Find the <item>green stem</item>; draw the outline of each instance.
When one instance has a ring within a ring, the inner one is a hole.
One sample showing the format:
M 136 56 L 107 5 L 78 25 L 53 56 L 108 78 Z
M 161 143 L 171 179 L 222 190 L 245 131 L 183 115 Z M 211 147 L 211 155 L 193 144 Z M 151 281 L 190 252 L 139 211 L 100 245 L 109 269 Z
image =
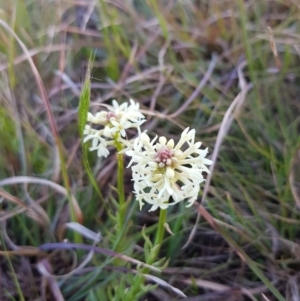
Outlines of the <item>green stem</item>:
M 119 210 L 118 215 L 119 213 L 118 220 L 118 224 L 119 228 L 118 231 L 120 232 L 123 226 L 124 226 L 126 209 L 125 203 L 125 199 L 124 178 L 124 155 L 122 154 L 117 154 L 118 169 L 117 182 L 117 186 L 119 197 Z M 116 139 L 115 141 L 118 153 L 122 150 L 122 146 Z
M 166 208 L 165 210 L 160 209 L 160 214 L 159 219 L 158 226 L 155 239 L 154 247 L 156 247 L 154 254 L 152 254 L 146 259 L 146 263 L 149 264 L 153 264 L 156 260 L 162 244 L 164 235 L 165 228 L 164 225 L 166 222 L 167 212 Z M 146 268 L 143 268 L 141 272 L 136 277 L 133 283 L 135 283 L 134 284 L 126 297 L 125 301 L 133 301 L 138 299 L 137 296 L 140 292 L 141 290 L 141 286 L 144 282 L 144 278 L 143 274 L 147 274 L 150 270 Z
M 117 147 L 117 164 L 118 168 L 117 175 L 117 179 L 118 201 L 117 224 L 117 237 L 114 244 L 113 249 L 118 252 L 124 251 L 124 247 L 123 244 L 125 236 L 126 231 L 125 227 L 126 227 L 125 223 L 126 209 L 127 209 L 125 197 L 124 180 L 124 155 L 118 153 L 123 150 L 122 144 L 118 140 L 118 133 L 114 138 L 116 149 Z M 114 261 L 114 265 L 118 266 L 122 265 L 122 261 L 117 257 Z
M 167 210 L 160 209 L 160 213 L 158 226 L 155 241 L 154 246 L 160 245 L 160 246 L 156 248 L 156 251 L 154 256 L 153 257 L 153 262 L 149 262 L 147 263 L 152 264 L 156 259 L 160 249 L 164 234 L 165 229 L 164 224 L 166 223 L 167 211 Z
M 124 182 L 124 155 L 119 153 L 123 148 L 122 144 L 118 140 L 118 133 L 114 138 L 116 149 L 117 147 L 117 163 L 118 167 L 117 176 L 118 203 L 117 222 L 117 237 L 114 244 L 113 249 L 118 252 L 124 251 L 124 242 L 126 230 L 125 219 L 127 206 L 126 205 L 125 195 Z M 114 261 L 114 265 L 118 266 L 122 265 L 122 261 L 117 257 Z

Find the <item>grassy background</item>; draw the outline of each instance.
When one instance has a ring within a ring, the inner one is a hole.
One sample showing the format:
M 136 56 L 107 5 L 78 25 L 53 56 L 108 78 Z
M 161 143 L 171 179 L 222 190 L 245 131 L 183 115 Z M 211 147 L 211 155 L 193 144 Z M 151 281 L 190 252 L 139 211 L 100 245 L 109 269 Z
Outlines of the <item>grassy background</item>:
M 238 68 L 244 62 L 248 62 L 242 73 L 251 87 L 227 132 L 221 145 L 204 206 L 213 217 L 217 227 L 212 227 L 203 216 L 197 225 L 195 234 L 187 248 L 183 249 L 195 224 L 197 207 L 186 209 L 184 204 L 169 209 L 168 222 L 174 234 L 166 236 L 161 255 L 170 258 L 169 266 L 158 276 L 185 293 L 190 300 L 281 300 L 274 290 L 278 290 L 284 300 L 300 300 L 300 242 L 299 238 L 300 176 L 299 171 L 300 155 L 299 114 L 300 110 L 299 59 L 300 50 L 299 23 L 300 8 L 296 0 L 280 1 L 213 0 L 193 1 L 134 0 L 118 1 L 54 1 L 0 0 L 0 18 L 11 27 L 24 44 L 26 53 L 1 22 L 0 29 L 0 182 L 10 178 L 11 185 L 0 185 L 1 215 L 0 300 L 61 300 L 62 295 L 67 300 L 122 300 L 122 292 L 133 280 L 134 266 L 114 267 L 110 257 L 96 254 L 88 265 L 72 276 L 49 280 L 38 271 L 39 258 L 30 247 L 37 247 L 43 243 L 59 241 L 66 237 L 71 241 L 82 241 L 63 227 L 72 217 L 81 220 L 85 226 L 104 235 L 101 246 L 112 249 L 115 205 L 111 197 L 116 179 L 116 162 L 114 152 L 105 160 L 98 159 L 94 153 L 86 154 L 96 186 L 88 176 L 87 166 L 83 163 L 78 121 L 79 96 L 82 90 L 90 56 L 95 56 L 91 74 L 91 111 L 98 109 L 97 104 L 114 98 L 121 102 L 134 98 L 149 115 L 148 131 L 177 139 L 182 129 L 188 126 L 196 129 L 198 139 L 213 152 L 222 120 L 240 90 Z M 123 252 L 143 261 L 141 227 L 146 224 L 152 232 L 157 218 L 157 213 L 140 212 L 133 200 L 128 217 L 132 235 Z M 65 274 L 75 269 L 69 251 L 53 252 L 45 258 L 48 269 L 55 274 Z M 179 296 L 167 288 L 159 285 L 140 300 L 180 300 Z M 63 192 L 47 184 L 19 184 L 17 176 L 36 177 L 47 179 L 66 188 Z M 280 65 L 280 69 L 270 46 L 268 26 L 272 27 Z M 74 195 L 81 210 L 70 213 L 67 190 Z M 127 194 L 131 197 L 130 170 L 126 174 Z M 254 265 L 271 283 L 265 281 L 250 267 Z M 81 262 L 86 252 L 75 254 Z M 40 77 L 45 87 L 45 93 L 41 93 Z M 28 64 L 29 55 L 37 70 Z M 14 256 L 8 256 L 6 249 L 15 252 Z

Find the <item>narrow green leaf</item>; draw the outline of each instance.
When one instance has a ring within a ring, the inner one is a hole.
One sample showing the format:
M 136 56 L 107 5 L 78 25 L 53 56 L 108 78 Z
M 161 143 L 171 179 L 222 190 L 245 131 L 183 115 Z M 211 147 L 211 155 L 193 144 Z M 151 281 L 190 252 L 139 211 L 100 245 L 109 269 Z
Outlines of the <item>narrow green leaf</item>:
M 90 99 L 91 91 L 90 93 L 91 85 L 90 78 L 92 62 L 94 61 L 94 56 L 91 56 L 89 62 L 87 71 L 82 91 L 80 97 L 79 101 L 78 120 L 79 134 L 82 140 L 83 138 L 83 134 L 85 126 L 87 122 L 87 116 L 89 109 L 90 103 Z M 103 201 L 103 197 L 96 182 L 89 164 L 87 157 L 87 146 L 83 144 L 82 147 L 83 155 L 82 159 L 83 159 L 84 166 L 90 181 L 97 193 L 101 201 Z
M 89 108 L 90 102 L 90 85 L 91 87 L 90 78 L 90 73 L 91 71 L 90 66 L 91 60 L 90 60 L 88 68 L 83 87 L 80 97 L 79 102 L 78 118 L 79 120 L 78 124 L 79 126 L 79 134 L 82 139 L 83 135 L 84 130 L 87 120 L 87 116 Z
M 146 229 L 145 226 L 143 226 L 142 231 L 142 235 L 144 239 L 146 244 L 151 248 L 153 248 L 153 245 L 149 238 L 146 234 L 145 229 Z

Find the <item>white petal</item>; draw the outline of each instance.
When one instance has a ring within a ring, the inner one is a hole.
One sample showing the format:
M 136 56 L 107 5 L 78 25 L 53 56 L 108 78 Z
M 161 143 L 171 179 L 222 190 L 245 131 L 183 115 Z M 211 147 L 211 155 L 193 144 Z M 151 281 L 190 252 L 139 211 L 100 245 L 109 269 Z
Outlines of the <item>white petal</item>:
M 142 133 L 140 137 L 141 140 L 143 144 L 149 144 L 150 140 L 149 136 L 145 133 Z
M 166 137 L 163 136 L 159 138 L 159 142 L 164 145 L 165 145 L 167 141 Z
M 116 100 L 113 100 L 112 102 L 112 106 L 116 109 L 120 108 L 119 107 L 119 106 Z
M 94 117 L 89 111 L 87 114 L 87 121 L 92 122 L 92 121 L 94 118 Z
M 166 174 L 168 178 L 174 178 L 175 174 L 174 169 L 170 167 L 167 167 L 166 170 Z
M 113 118 L 111 118 L 110 121 L 115 127 L 118 127 L 120 125 L 119 122 L 118 122 Z
M 170 139 L 167 144 L 167 146 L 169 149 L 173 149 L 175 144 L 173 139 Z

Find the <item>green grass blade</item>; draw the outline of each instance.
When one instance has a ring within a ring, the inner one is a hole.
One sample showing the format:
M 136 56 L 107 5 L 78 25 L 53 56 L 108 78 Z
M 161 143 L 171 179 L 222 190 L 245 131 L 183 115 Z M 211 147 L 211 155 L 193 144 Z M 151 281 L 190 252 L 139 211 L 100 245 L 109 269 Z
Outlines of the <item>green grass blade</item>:
M 85 126 L 87 122 L 87 116 L 89 109 L 90 104 L 91 86 L 90 78 L 91 72 L 91 68 L 94 58 L 95 57 L 91 56 L 89 62 L 85 80 L 79 101 L 78 120 L 79 134 L 82 140 L 83 138 L 83 134 Z M 85 169 L 87 173 L 89 179 L 94 188 L 98 195 L 101 201 L 103 201 L 103 197 L 101 191 L 100 191 L 97 183 L 96 182 L 89 164 L 87 156 L 87 146 L 86 144 L 82 144 L 82 150 L 83 152 L 82 157 Z

